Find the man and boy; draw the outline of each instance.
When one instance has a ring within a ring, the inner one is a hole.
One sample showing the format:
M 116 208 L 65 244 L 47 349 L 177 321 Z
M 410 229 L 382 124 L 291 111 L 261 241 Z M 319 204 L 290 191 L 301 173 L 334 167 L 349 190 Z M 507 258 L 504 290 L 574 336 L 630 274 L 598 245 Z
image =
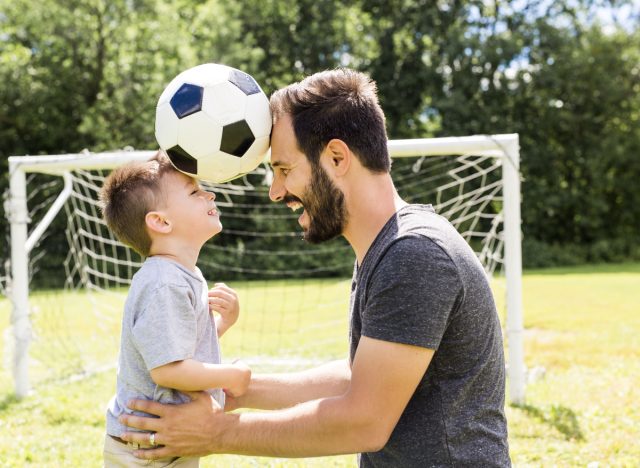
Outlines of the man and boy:
M 375 83 L 363 74 L 346 68 L 315 74 L 276 92 L 271 98 L 273 118 L 271 162 L 274 172 L 269 198 L 302 212 L 298 220 L 308 242 L 320 242 L 342 235 L 348 240 L 356 255 L 351 292 L 350 351 L 349 358 L 297 373 L 253 375 L 245 391 L 227 396 L 226 406 L 213 403 L 209 393 L 190 393 L 191 402 L 171 406 L 151 399 L 134 398 L 118 420 L 130 429 L 119 436 L 129 443 L 148 443 L 151 432 L 156 448 L 134 450 L 134 456 L 147 459 L 226 453 L 286 457 L 306 457 L 359 452 L 359 466 L 510 466 L 504 410 L 505 369 L 500 324 L 486 276 L 473 251 L 449 223 L 435 213 L 430 205 L 407 204 L 399 197 L 391 178 L 384 113 L 379 105 Z M 223 412 L 239 408 L 255 408 L 269 411 L 247 413 Z

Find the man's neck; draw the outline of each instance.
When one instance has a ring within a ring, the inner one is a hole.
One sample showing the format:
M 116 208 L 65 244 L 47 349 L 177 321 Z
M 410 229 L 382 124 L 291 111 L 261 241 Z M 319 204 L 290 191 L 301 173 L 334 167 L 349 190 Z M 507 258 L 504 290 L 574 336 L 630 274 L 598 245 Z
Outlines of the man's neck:
M 401 199 L 397 193 L 389 175 L 376 176 L 355 187 L 347 207 L 348 213 L 348 222 L 343 234 L 354 250 L 358 264 L 360 265 L 374 240 L 391 217 L 407 203 Z

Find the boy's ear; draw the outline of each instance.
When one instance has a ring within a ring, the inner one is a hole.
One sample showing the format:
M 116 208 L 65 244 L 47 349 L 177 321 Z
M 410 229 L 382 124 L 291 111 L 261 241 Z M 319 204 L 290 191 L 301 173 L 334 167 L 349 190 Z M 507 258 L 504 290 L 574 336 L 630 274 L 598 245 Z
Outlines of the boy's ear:
M 161 211 L 150 211 L 145 216 L 145 223 L 148 228 L 153 232 L 161 233 L 166 234 L 172 231 L 172 224 Z
M 328 143 L 321 155 L 329 165 L 329 166 L 337 176 L 342 176 L 347 172 L 350 166 L 353 155 L 347 144 L 343 141 L 339 139 L 331 139 Z

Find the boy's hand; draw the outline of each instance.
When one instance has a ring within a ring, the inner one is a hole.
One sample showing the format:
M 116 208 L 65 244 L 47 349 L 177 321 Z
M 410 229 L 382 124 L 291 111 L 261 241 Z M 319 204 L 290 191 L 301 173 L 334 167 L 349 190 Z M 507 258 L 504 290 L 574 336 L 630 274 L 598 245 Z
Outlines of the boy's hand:
M 226 330 L 234 324 L 238 320 L 239 314 L 239 303 L 237 294 L 234 290 L 223 283 L 215 283 L 214 287 L 209 290 L 208 297 L 209 309 L 220 314 L 216 319 L 216 324 L 218 336 L 222 336 Z
M 233 364 L 235 371 L 231 382 L 223 388 L 225 393 L 233 398 L 243 395 L 247 390 L 251 380 L 251 369 L 244 363 L 240 361 L 233 362 Z

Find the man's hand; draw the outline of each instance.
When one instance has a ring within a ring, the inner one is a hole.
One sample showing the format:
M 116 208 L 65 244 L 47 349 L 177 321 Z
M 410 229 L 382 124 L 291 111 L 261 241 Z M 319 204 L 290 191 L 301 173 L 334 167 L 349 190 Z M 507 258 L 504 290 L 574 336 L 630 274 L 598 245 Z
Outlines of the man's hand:
M 219 338 L 238 320 L 240 307 L 236 291 L 229 287 L 223 283 L 215 283 L 214 287 L 209 290 L 208 295 L 209 310 L 220 314 L 216 319 L 216 326 Z
M 241 408 L 245 407 L 241 402 L 241 398 L 235 397 L 229 393 L 225 391 L 225 403 L 224 412 L 231 412 Z
M 224 414 L 218 403 L 205 392 L 187 392 L 192 401 L 181 405 L 164 405 L 156 402 L 145 400 L 134 400 L 128 403 L 129 408 L 158 416 L 158 418 L 144 417 L 129 415 L 120 416 L 119 421 L 126 426 L 142 430 L 155 432 L 155 443 L 159 448 L 135 450 L 134 455 L 140 458 L 147 459 L 181 456 L 203 456 L 211 453 L 211 442 L 216 436 L 216 418 Z M 124 440 L 145 445 L 149 445 L 149 433 L 127 432 L 121 436 Z

